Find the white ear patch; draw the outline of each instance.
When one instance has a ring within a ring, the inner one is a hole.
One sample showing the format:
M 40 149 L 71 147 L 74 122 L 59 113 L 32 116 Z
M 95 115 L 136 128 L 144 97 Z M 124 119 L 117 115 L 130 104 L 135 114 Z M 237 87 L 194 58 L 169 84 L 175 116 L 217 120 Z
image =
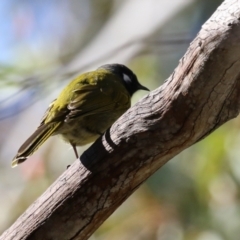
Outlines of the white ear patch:
M 131 80 L 129 76 L 128 75 L 123 73 L 123 78 L 125 82 L 131 82 Z

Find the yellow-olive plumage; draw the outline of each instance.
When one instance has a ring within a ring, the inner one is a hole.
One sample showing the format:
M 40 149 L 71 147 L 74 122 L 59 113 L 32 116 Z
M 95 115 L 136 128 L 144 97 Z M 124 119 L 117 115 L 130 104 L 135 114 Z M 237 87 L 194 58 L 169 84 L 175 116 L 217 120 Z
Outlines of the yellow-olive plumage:
M 21 146 L 12 162 L 12 168 L 23 162 L 31 155 L 52 135 L 61 134 L 63 138 L 73 146 L 76 157 L 78 157 L 76 147 L 84 145 L 94 141 L 110 127 L 114 121 L 122 115 L 130 106 L 130 100 L 133 93 L 140 89 L 149 90 L 138 82 L 136 75 L 129 69 L 123 65 L 117 64 L 106 64 L 94 71 L 82 74 L 76 78 L 65 87 L 57 98 L 50 105 L 37 129 Z

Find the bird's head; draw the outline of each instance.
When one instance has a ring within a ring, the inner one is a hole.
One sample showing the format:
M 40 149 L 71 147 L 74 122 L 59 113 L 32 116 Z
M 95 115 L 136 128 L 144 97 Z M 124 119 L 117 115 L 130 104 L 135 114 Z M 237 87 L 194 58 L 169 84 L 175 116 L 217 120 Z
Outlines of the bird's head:
M 138 90 L 145 90 L 149 91 L 149 89 L 139 83 L 139 82 L 136 75 L 127 67 L 121 64 L 106 64 L 102 66 L 97 69 L 104 69 L 113 73 L 120 77 L 120 78 L 123 82 L 124 85 L 128 91 L 131 96 Z

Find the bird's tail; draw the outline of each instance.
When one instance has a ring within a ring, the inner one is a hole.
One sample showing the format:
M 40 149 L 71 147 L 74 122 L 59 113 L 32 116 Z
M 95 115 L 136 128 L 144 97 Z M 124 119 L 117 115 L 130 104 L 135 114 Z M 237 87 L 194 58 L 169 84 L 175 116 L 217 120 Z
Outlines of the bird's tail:
M 44 124 L 39 126 L 35 132 L 25 141 L 19 149 L 17 154 L 13 160 L 12 161 L 12 167 L 15 167 L 19 164 L 23 162 L 39 148 L 52 134 L 59 126 L 62 123 L 47 123 L 49 124 Z

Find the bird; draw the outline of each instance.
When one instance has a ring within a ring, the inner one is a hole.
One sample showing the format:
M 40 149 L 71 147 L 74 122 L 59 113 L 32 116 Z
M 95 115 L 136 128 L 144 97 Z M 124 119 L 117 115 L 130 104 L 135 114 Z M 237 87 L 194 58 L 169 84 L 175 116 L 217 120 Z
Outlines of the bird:
M 149 91 L 148 88 L 140 84 L 136 75 L 125 65 L 115 63 L 113 64 L 106 64 L 101 66 L 95 70 L 81 74 L 70 82 L 62 91 L 59 95 L 49 106 L 35 132 L 22 144 L 12 162 L 12 167 L 15 167 L 26 160 L 51 136 L 60 134 L 66 142 L 70 143 L 74 151 L 76 158 L 78 158 L 78 153 L 76 147 L 85 145 L 94 141 L 102 135 L 126 110 L 130 108 L 132 95 L 139 90 L 144 90 Z

